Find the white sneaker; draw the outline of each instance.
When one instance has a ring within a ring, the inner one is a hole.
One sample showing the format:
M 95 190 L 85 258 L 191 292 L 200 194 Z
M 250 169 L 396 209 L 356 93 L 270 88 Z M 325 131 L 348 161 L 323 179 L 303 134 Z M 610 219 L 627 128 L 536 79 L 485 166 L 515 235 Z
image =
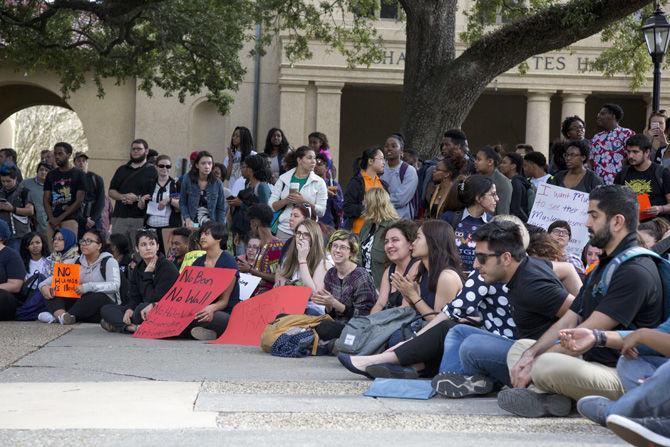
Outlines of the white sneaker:
M 50 312 L 44 312 L 40 313 L 37 318 L 40 321 L 48 324 L 53 323 L 57 320 L 56 319 Z
M 58 317 L 58 320 L 61 325 L 71 325 L 75 324 L 76 320 L 75 317 L 67 312 L 65 312 Z

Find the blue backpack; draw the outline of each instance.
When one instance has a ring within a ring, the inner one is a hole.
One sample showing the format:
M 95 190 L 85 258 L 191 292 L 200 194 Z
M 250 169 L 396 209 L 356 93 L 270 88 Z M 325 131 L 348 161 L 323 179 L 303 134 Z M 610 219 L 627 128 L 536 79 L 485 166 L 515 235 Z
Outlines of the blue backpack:
M 641 256 L 647 256 L 652 258 L 657 265 L 663 288 L 663 318 L 667 320 L 670 315 L 670 261 L 669 261 L 653 251 L 640 247 L 632 247 L 617 255 L 605 268 L 598 284 L 593 288 L 592 292 L 594 295 L 598 293 L 605 295 L 609 285 L 615 272 L 620 265 L 629 260 Z

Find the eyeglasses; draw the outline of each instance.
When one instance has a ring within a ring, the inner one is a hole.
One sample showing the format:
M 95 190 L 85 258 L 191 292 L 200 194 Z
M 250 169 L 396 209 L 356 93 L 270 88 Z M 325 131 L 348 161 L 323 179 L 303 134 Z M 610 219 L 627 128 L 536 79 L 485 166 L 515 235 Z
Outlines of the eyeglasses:
M 581 155 L 582 154 L 578 152 L 568 153 L 566 152 L 564 155 L 564 157 L 565 159 L 572 158 L 580 157 Z
M 157 167 L 160 168 L 164 168 L 169 169 L 173 166 L 169 164 L 158 164 Z
M 96 243 L 96 244 L 100 244 L 101 242 L 96 240 L 88 239 L 83 239 L 79 241 L 80 246 L 81 245 L 88 245 Z
M 476 261 L 480 264 L 485 264 L 488 258 L 491 257 L 496 257 L 500 256 L 499 254 L 495 253 L 475 253 L 475 257 Z
M 553 234 L 557 236 L 566 237 L 570 237 L 570 234 L 566 229 L 556 228 L 551 231 L 551 234 Z
M 298 238 L 303 239 L 307 239 L 311 238 L 311 236 L 309 232 L 304 232 L 296 231 L 295 233 L 295 237 Z
M 574 131 L 579 130 L 585 130 L 585 126 L 581 125 L 576 125 L 578 126 L 571 126 L 567 129 L 570 130 Z
M 497 193 L 498 192 L 489 192 L 483 195 L 486 196 L 490 196 L 492 198 L 497 198 L 499 197 Z
M 350 246 L 347 244 L 332 244 L 331 247 L 331 251 L 337 251 L 346 252 L 351 250 Z
M 54 242 L 59 241 L 64 241 L 64 238 L 62 237 L 53 237 L 52 239 Z

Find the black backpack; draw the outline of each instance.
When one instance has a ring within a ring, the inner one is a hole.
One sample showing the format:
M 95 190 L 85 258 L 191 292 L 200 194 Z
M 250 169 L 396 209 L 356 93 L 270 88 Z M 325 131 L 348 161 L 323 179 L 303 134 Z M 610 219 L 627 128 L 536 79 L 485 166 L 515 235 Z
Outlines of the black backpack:
M 120 275 L 120 280 L 121 280 L 119 292 L 120 294 L 122 304 L 125 304 L 127 302 L 128 290 L 129 286 L 128 271 L 124 271 L 119 265 Z M 103 278 L 106 282 L 106 269 L 107 261 L 111 258 L 108 256 L 102 259 L 100 267 L 100 271 Z M 78 257 L 75 263 L 81 265 L 80 259 Z

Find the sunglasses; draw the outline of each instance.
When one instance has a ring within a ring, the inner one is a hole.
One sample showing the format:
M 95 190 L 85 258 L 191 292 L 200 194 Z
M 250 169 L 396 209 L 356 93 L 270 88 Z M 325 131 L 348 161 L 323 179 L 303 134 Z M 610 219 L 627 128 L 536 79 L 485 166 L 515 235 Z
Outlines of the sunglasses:
M 169 169 L 173 166 L 170 164 L 158 164 L 157 167 L 160 168 L 164 168 Z
M 475 253 L 475 257 L 478 263 L 481 264 L 485 264 L 488 258 L 491 257 L 495 257 L 499 256 L 498 254 L 494 253 Z

